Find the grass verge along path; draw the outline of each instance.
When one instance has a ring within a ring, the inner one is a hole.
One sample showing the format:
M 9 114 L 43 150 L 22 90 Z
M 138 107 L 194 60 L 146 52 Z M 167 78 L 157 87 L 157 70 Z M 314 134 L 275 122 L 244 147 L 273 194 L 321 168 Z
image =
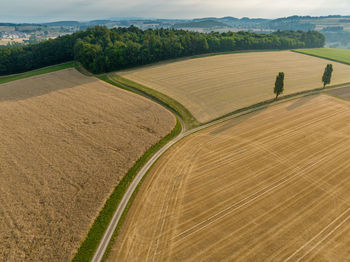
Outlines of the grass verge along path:
M 110 74 L 106 75 L 103 75 L 98 78 L 105 81 L 120 88 L 125 89 L 144 96 L 153 100 L 169 109 L 175 113 L 183 120 L 185 125 L 185 129 L 190 129 L 199 126 L 200 124 L 188 110 L 181 104 L 172 98 L 162 93 L 155 90 L 134 82 L 115 74 Z
M 61 64 L 46 67 L 30 71 L 23 73 L 5 76 L 1 76 L 0 79 L 0 84 L 1 84 L 17 80 L 34 76 L 44 74 L 69 68 L 75 67 L 75 62 L 69 62 Z
M 106 202 L 98 217 L 96 219 L 82 244 L 78 250 L 72 261 L 76 262 L 80 261 L 83 262 L 87 261 L 91 261 L 98 246 L 110 222 L 117 207 L 128 187 L 138 172 L 142 167 L 152 156 L 155 153 L 161 148 L 169 141 L 175 137 L 180 133 L 182 129 L 181 125 L 179 121 L 177 121 L 176 125 L 172 131 L 167 136 L 162 139 L 156 144 L 146 151 L 144 155 L 139 158 L 134 165 L 123 178 L 114 190 L 111 195 Z M 126 214 L 127 210 L 126 208 L 125 212 Z M 123 213 L 123 217 L 125 216 Z

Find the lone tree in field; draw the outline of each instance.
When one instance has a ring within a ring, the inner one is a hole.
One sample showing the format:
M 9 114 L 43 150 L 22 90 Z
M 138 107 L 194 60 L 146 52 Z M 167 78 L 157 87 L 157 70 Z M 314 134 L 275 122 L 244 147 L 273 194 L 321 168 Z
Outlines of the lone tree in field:
M 324 88 L 325 88 L 327 84 L 330 84 L 333 70 L 333 68 L 332 64 L 327 64 L 327 65 L 324 72 L 322 79 L 322 81 L 324 85 L 323 89 Z
M 277 74 L 274 90 L 274 94 L 276 94 L 276 101 L 278 97 L 278 96 L 283 93 L 284 89 L 284 74 L 283 72 L 279 72 L 278 76 Z

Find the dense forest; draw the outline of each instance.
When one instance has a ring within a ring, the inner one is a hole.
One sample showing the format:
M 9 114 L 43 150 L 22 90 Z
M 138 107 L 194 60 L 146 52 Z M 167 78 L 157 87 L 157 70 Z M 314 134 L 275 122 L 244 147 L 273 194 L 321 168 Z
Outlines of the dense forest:
M 0 75 L 18 73 L 75 59 L 91 72 L 97 73 L 106 72 L 142 64 L 146 64 L 167 59 L 206 53 L 239 50 L 266 49 L 282 49 L 323 47 L 325 40 L 323 35 L 315 31 L 302 32 L 280 31 L 270 34 L 258 34 L 247 32 L 232 33 L 234 32 L 221 33 L 213 32 L 208 34 L 169 29 L 146 30 L 144 31 L 136 27 L 109 29 L 105 27 L 97 26 L 80 32 L 35 44 L 0 49 Z

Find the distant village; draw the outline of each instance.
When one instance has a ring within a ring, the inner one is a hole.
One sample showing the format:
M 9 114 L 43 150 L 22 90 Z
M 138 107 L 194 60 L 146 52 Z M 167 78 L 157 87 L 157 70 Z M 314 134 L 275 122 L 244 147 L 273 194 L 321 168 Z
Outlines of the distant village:
M 38 43 L 45 40 L 49 39 L 53 39 L 63 35 L 70 34 L 75 32 L 79 30 L 79 27 L 67 26 L 55 26 L 33 25 L 20 25 L 6 24 L 2 23 L 4 24 L 0 24 L 0 46 L 4 47 L 7 46 L 13 46 L 27 44 Z
M 305 31 L 314 30 L 320 31 L 326 38 L 326 47 L 339 48 L 350 48 L 350 16 L 305 17 L 294 16 L 276 19 L 248 18 L 242 18 L 226 17 L 218 18 L 212 17 L 187 20 L 175 19 L 144 19 L 138 18 L 107 20 L 96 20 L 84 22 L 72 21 L 60 21 L 41 24 L 22 24 L 0 23 L 0 48 L 5 47 L 37 43 L 44 40 L 56 38 L 63 35 L 69 34 L 98 25 L 110 28 L 135 26 L 143 30 L 164 28 L 167 29 L 179 29 L 204 33 L 215 31 L 220 33 L 230 31 L 234 32 L 241 31 L 245 31 L 257 33 L 270 33 L 279 30 Z

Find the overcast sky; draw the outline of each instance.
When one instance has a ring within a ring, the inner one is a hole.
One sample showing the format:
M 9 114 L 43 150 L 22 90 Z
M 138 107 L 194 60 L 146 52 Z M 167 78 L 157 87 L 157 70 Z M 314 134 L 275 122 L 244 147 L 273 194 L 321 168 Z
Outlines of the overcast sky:
M 273 18 L 294 15 L 311 15 L 315 16 L 332 14 L 350 15 L 350 0 L 241 0 L 0 0 L 0 22 L 35 22 L 65 20 L 87 20 L 117 17 L 172 18 L 193 18 L 213 16 L 218 17 L 226 16 L 243 17 L 252 17 Z

